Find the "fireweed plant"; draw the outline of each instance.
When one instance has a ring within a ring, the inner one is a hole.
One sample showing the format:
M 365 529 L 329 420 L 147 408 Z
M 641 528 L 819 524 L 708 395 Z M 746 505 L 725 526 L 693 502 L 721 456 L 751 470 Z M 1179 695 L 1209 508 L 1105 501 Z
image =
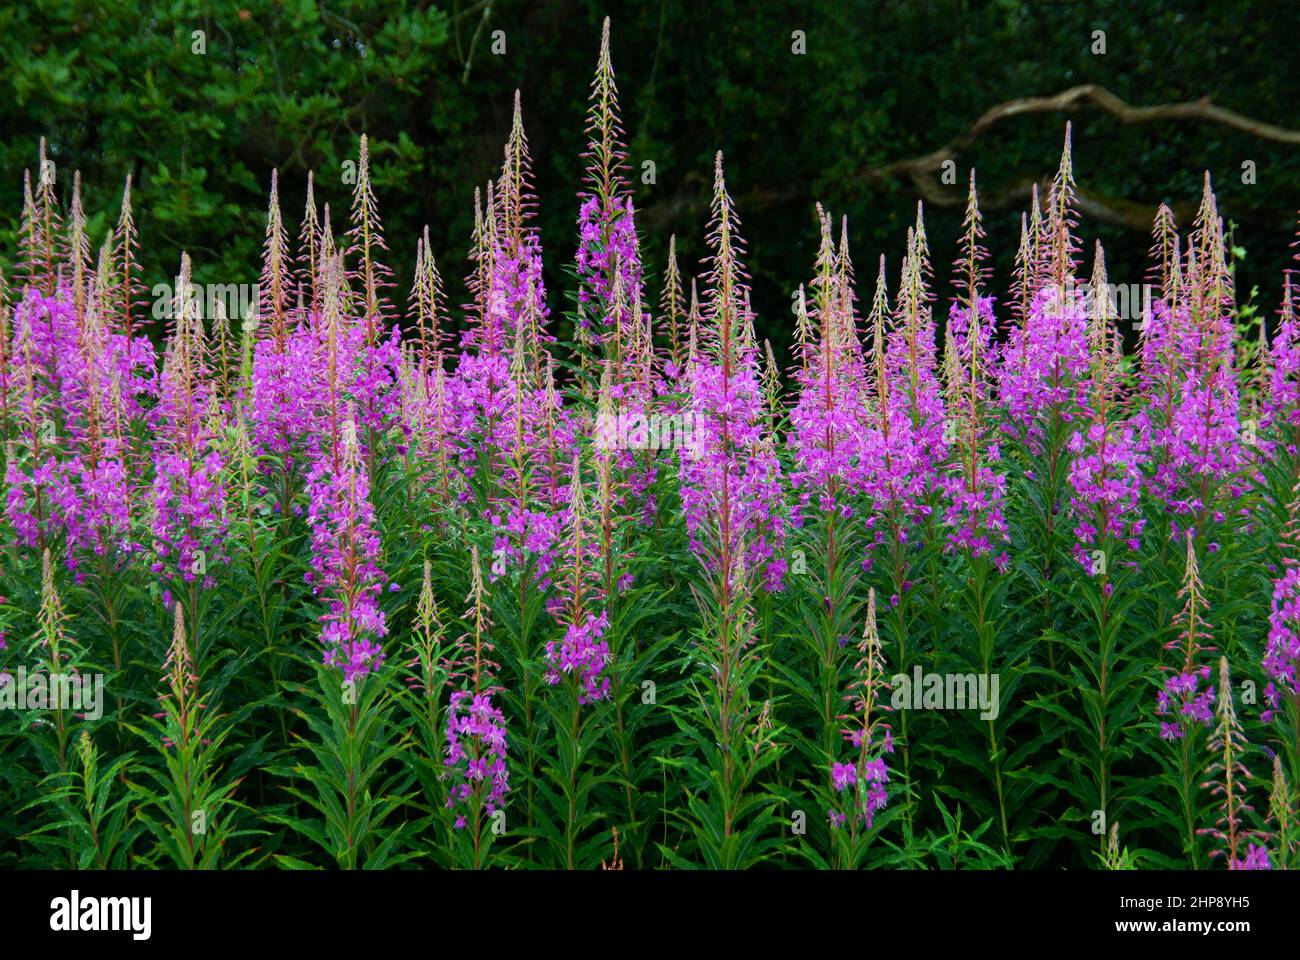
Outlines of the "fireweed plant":
M 15 269 L 0 280 L 0 805 L 0 864 L 60 867 L 527 868 L 957 867 L 1286 868 L 1300 862 L 1300 342 L 1293 266 L 1276 319 L 1237 301 L 1233 249 L 1207 176 L 1195 222 L 1180 228 L 1167 206 L 1156 211 L 1144 306 L 1121 317 L 1099 245 L 1082 244 L 1069 131 L 1055 178 L 1024 214 L 1014 274 L 1003 289 L 990 272 L 974 172 L 947 301 L 939 299 L 923 211 L 861 292 L 846 219 L 817 206 L 808 237 L 818 250 L 796 295 L 789 367 L 757 335 L 740 220 L 719 152 L 697 270 L 689 238 L 669 237 L 663 265 L 645 262 L 606 22 L 590 96 L 573 239 L 541 238 L 522 98 L 517 96 L 498 175 L 475 187 L 464 306 L 451 306 L 444 276 L 457 257 L 416 236 L 411 290 L 395 289 L 368 139 L 359 138 L 352 197 L 332 197 L 310 176 L 297 226 L 273 170 L 256 295 L 242 312 L 213 300 L 189 254 L 152 294 L 142 271 L 129 178 L 106 236 L 94 235 L 78 175 L 64 204 L 41 141 L 36 176 L 25 173 Z M 544 257 L 567 259 L 563 292 L 546 288 Z

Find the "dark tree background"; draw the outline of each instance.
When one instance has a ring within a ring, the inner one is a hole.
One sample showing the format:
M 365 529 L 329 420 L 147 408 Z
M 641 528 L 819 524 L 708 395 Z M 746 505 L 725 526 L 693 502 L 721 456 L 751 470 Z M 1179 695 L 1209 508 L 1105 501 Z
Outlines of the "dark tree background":
M 270 171 L 279 168 L 285 217 L 295 234 L 309 168 L 341 231 L 350 189 L 341 179 L 362 131 L 371 137 L 375 181 L 399 282 L 408 277 L 418 229 L 428 223 L 437 260 L 457 302 L 472 218 L 472 189 L 495 175 L 518 87 L 536 167 L 552 309 L 563 309 L 564 263 L 572 256 L 586 95 L 605 14 L 612 18 L 613 53 L 630 145 L 645 257 L 657 275 L 672 232 L 688 269 L 703 253 L 713 152 L 725 151 L 729 184 L 744 220 L 761 328 L 782 349 L 789 341 L 791 290 L 810 275 L 817 237 L 813 201 L 848 216 L 861 298 L 868 300 L 878 255 L 888 254 L 891 285 L 918 196 L 929 191 L 927 225 L 936 264 L 952 260 L 968 167 L 976 166 L 1001 288 L 1005 288 L 1028 184 L 1051 175 L 1068 118 L 1074 122 L 1075 171 L 1081 188 L 1106 210 L 1082 225 L 1088 249 L 1098 235 L 1106 245 L 1112 282 L 1140 282 L 1149 221 L 1159 200 L 1193 208 L 1208 168 L 1245 258 L 1237 273 L 1242 300 L 1258 285 L 1262 309 L 1275 308 L 1300 186 L 1297 134 L 1189 116 L 1130 122 L 1085 97 L 1058 108 L 1010 115 L 956 144 L 957 186 L 942 184 L 938 165 L 902 165 L 966 135 L 985 111 L 1017 98 L 1053 96 L 1081 84 L 1095 84 L 1134 107 L 1208 100 L 1261 125 L 1292 128 L 1298 89 L 1296 11 L 1293 3 L 1235 0 L 1070 2 L 927 0 L 747 4 L 721 0 L 394 3 L 372 0 L 133 3 L 11 3 L 0 10 L 0 175 L 8 185 L 0 257 L 8 268 L 16 247 L 23 167 L 36 168 L 38 136 L 47 136 L 65 205 L 73 169 L 81 169 L 96 247 L 116 217 L 123 174 L 134 171 L 137 220 L 152 282 L 170 277 L 184 248 L 194 256 L 198 281 L 236 283 L 256 280 Z M 656 183 L 641 183 L 644 161 L 655 163 Z M 795 30 L 806 35 L 806 54 L 793 52 Z M 195 30 L 203 31 L 207 52 L 193 53 Z M 1244 162 L 1253 161 L 1256 183 L 1243 183 Z M 1103 30 L 1105 54 L 1093 52 Z

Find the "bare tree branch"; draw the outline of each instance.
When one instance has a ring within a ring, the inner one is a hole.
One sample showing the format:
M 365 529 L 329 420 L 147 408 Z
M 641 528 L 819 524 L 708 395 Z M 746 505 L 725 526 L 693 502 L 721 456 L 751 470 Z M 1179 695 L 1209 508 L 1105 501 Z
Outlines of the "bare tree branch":
M 474 55 L 481 36 L 490 18 L 492 9 L 490 1 L 483 8 L 483 13 L 472 36 L 462 75 L 462 84 L 467 85 L 469 81 Z
M 973 123 L 970 129 L 934 151 L 918 157 L 899 160 L 863 171 L 861 177 L 874 182 L 900 178 L 908 179 L 928 205 L 957 208 L 966 202 L 965 190 L 943 186 L 935 173 L 990 129 L 1007 119 L 1026 114 L 1068 111 L 1091 105 L 1129 124 L 1175 119 L 1195 119 L 1215 123 L 1264 139 L 1282 143 L 1300 144 L 1300 131 L 1269 124 L 1212 104 L 1207 97 L 1187 102 L 1135 107 L 1096 84 L 1075 86 L 1052 96 L 1018 98 L 991 107 Z M 1148 230 L 1156 204 L 1106 197 L 1081 188 L 1078 193 L 1081 211 L 1101 222 L 1137 230 Z M 981 196 L 981 206 L 989 212 L 1026 204 L 1034 181 L 1030 179 Z M 1190 204 L 1185 210 L 1174 209 L 1180 220 L 1196 209 Z M 1040 191 L 1045 192 L 1050 180 L 1049 176 L 1040 183 Z M 1279 222 L 1290 223 L 1281 214 Z
M 1214 105 L 1207 96 L 1190 102 L 1162 104 L 1144 107 L 1134 107 L 1098 85 L 1085 83 L 1050 97 L 1031 97 L 1006 102 L 989 110 L 972 127 L 971 134 L 977 136 L 987 128 L 1003 119 L 1023 113 L 1050 112 L 1073 109 L 1089 103 L 1128 124 L 1173 119 L 1198 119 L 1230 127 L 1259 138 L 1285 143 L 1300 144 L 1300 131 L 1294 130 L 1255 120 L 1231 110 Z

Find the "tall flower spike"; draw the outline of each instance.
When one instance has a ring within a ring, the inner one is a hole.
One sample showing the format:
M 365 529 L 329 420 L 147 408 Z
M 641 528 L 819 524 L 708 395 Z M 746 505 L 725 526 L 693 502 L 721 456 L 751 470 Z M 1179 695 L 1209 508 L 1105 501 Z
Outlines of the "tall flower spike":
M 1246 802 L 1247 783 L 1252 777 L 1240 758 L 1246 747 L 1246 742 L 1236 715 L 1227 656 L 1220 658 L 1218 676 L 1221 695 L 1218 699 L 1215 729 L 1208 746 L 1213 760 L 1209 767 L 1210 779 L 1205 785 L 1218 801 L 1220 815 L 1213 826 L 1200 832 L 1207 834 L 1223 846 L 1210 856 L 1225 855 L 1230 870 L 1269 868 L 1267 851 L 1261 844 L 1250 842 L 1260 837 L 1259 832 L 1248 830 L 1243 819 L 1253 808 Z M 1239 859 L 1239 852 L 1244 844 L 1250 846 L 1247 856 Z
M 495 310 L 494 301 L 499 256 L 497 207 L 493 182 L 489 181 L 484 187 L 484 201 L 481 219 L 476 224 L 475 238 L 477 250 L 473 259 L 477 268 L 476 284 L 471 288 L 475 293 L 475 305 L 473 313 L 477 319 L 480 329 L 477 333 L 479 349 L 483 354 L 494 355 L 502 348 L 499 311 Z
M 1094 572 L 1091 552 L 1103 538 L 1113 538 L 1136 551 L 1145 521 L 1137 517 L 1142 483 L 1142 455 L 1135 449 L 1132 423 L 1112 415 L 1122 385 L 1118 375 L 1123 356 L 1122 339 L 1115 324 L 1116 310 L 1111 298 L 1101 243 L 1097 240 L 1091 281 L 1085 303 L 1087 314 L 1086 340 L 1089 369 L 1085 396 L 1081 397 L 1082 420 L 1067 443 L 1070 452 L 1069 479 L 1073 492 L 1069 500 L 1077 521 L 1072 552 L 1086 571 Z M 1111 590 L 1109 580 L 1102 589 Z
M 421 589 L 417 602 L 416 615 L 417 632 L 426 643 L 431 643 L 434 638 L 443 636 L 445 629 L 439 616 L 438 607 L 433 589 L 430 561 L 426 558 L 423 564 L 422 582 Z
M 888 384 L 887 359 L 887 343 L 885 333 L 886 318 L 889 313 L 889 304 L 886 273 L 886 260 L 883 253 L 880 258 L 873 299 L 867 322 L 871 340 L 871 353 L 872 375 L 874 379 L 877 410 L 882 419 L 882 427 L 887 430 L 889 426 L 883 422 L 887 406 Z
M 1046 234 L 1047 230 L 1042 214 L 1038 184 L 1031 184 L 1031 198 L 1028 225 L 1029 253 L 1027 261 L 1028 267 L 1024 291 L 1027 301 L 1031 303 L 1039 288 L 1046 282 L 1045 265 Z
M 997 444 L 988 440 L 988 409 L 991 392 L 994 318 L 990 298 L 976 297 L 974 310 L 955 300 L 949 311 L 945 347 L 945 410 L 951 421 L 957 453 L 949 473 L 940 480 L 949 497 L 945 512 L 949 549 L 968 551 L 974 558 L 998 551 L 993 561 L 1004 573 L 1010 558 L 1002 546 L 1008 538 L 1003 508 L 1007 476 L 995 470 L 999 456 Z
M 687 369 L 698 360 L 701 355 L 706 343 L 707 333 L 703 328 L 703 317 L 701 303 L 698 291 L 698 279 L 692 276 L 691 283 L 691 291 L 687 316 L 688 334 L 688 346 L 686 355 Z
M 527 136 L 523 127 L 520 90 L 515 90 L 511 130 L 504 148 L 504 162 L 496 190 L 500 214 L 499 232 L 513 253 L 519 253 L 526 232 L 530 231 L 529 223 L 536 215 L 537 204 Z
M 177 699 L 179 706 L 183 713 L 188 705 L 185 701 L 196 691 L 197 684 L 186 626 L 183 604 L 174 604 L 172 638 L 164 663 L 164 670 L 166 674 L 171 695 Z
M 661 321 L 667 329 L 669 341 L 669 361 L 680 369 L 683 359 L 680 338 L 680 325 L 683 309 L 683 297 L 680 273 L 676 254 L 675 235 L 670 235 L 667 262 L 661 299 Z
M 73 190 L 64 243 L 64 257 L 70 267 L 74 306 L 78 327 L 82 325 L 85 319 L 86 305 L 89 294 L 89 279 L 91 254 L 81 194 L 81 176 L 79 170 L 74 172 Z
M 322 313 L 326 310 L 327 290 L 328 283 L 325 274 L 326 265 L 333 263 L 337 256 L 337 252 L 331 220 L 331 212 L 330 203 L 324 205 L 318 245 L 319 253 L 319 261 L 317 274 L 320 287 L 320 309 Z
M 758 346 L 755 325 L 756 316 L 752 306 L 750 290 L 746 289 L 743 293 L 736 342 L 743 357 L 757 352 Z M 835 327 L 836 332 L 843 328 Z
M 806 372 L 814 349 L 813 341 L 814 335 L 813 326 L 807 306 L 807 295 L 804 285 L 800 284 L 797 293 L 795 303 L 795 322 L 794 339 L 796 352 L 800 360 L 802 369 Z
M 491 626 L 477 545 L 471 545 L 471 590 L 465 601 L 471 605 L 464 617 L 471 630 L 457 641 L 455 655 L 449 666 L 452 677 L 472 676 L 472 686 L 452 692 L 447 715 L 445 768 L 455 777 L 446 802 L 447 809 L 459 812 L 453 825 L 458 830 L 469 826 L 467 817 L 471 812 L 475 818 L 473 833 L 477 838 L 481 826 L 479 805 L 490 815 L 503 801 L 510 786 L 507 765 L 507 734 L 503 712 L 492 704 L 492 697 L 500 688 L 492 684 L 491 671 L 496 665 L 489 660 Z
M 839 305 L 836 293 L 837 280 L 836 263 L 837 256 L 831 230 L 832 219 L 818 202 L 815 207 L 820 229 L 819 246 L 812 279 L 810 283 L 813 292 L 815 327 L 820 350 L 824 356 L 837 343 L 837 309 Z M 833 356 L 827 362 L 828 369 L 833 369 Z
M 433 587 L 432 567 L 427 557 L 423 563 L 422 581 L 414 618 L 412 648 L 414 656 L 408 666 L 412 670 L 407 682 L 411 688 L 421 694 L 427 711 L 431 732 L 439 722 L 440 691 L 445 684 L 445 660 L 446 628 L 442 620 Z
M 588 143 L 582 157 L 585 167 L 578 218 L 579 245 L 575 257 L 580 283 L 578 298 L 583 345 L 602 344 L 605 354 L 619 357 L 619 342 L 610 343 L 605 328 L 627 326 L 629 315 L 642 300 L 642 266 L 636 234 L 634 210 L 626 177 L 626 151 L 622 142 L 623 133 L 618 114 L 617 92 L 609 57 L 608 24 L 606 20 L 601 51 L 591 91 L 586 128 Z
M 106 238 L 100 248 L 93 276 L 90 280 L 90 294 L 100 315 L 101 323 L 106 324 L 112 319 L 105 314 L 111 308 L 113 240 L 111 233 Z
M 214 418 L 213 429 L 216 434 L 225 430 L 220 416 L 231 411 L 235 400 L 233 385 L 235 378 L 235 361 L 237 345 L 232 333 L 231 320 L 222 299 L 215 300 L 215 315 L 212 319 L 211 332 L 205 343 L 204 361 L 213 378 L 214 397 L 218 402 L 209 410 Z
M 1178 231 L 1173 212 L 1168 205 L 1162 202 L 1159 206 L 1152 226 L 1152 242 L 1149 252 L 1149 263 L 1146 275 L 1146 282 L 1159 291 L 1159 297 L 1168 305 L 1172 305 L 1173 289 L 1173 279 L 1180 259 Z
M 1049 217 L 1047 225 L 1049 240 L 1047 252 L 1048 260 L 1048 278 L 1056 289 L 1064 289 L 1078 264 L 1077 257 L 1080 247 L 1074 232 L 1078 221 L 1075 209 L 1076 195 L 1071 145 L 1072 125 L 1067 121 L 1064 145 L 1059 167 L 1053 182 L 1049 199 Z
M 482 322 L 486 314 L 484 305 L 489 285 L 487 278 L 489 266 L 482 201 L 482 188 L 476 185 L 474 192 L 474 215 L 467 258 L 471 265 L 471 271 L 465 278 L 465 285 L 470 297 L 470 302 L 463 307 L 468 317 Z
M 127 338 L 128 344 L 137 331 L 136 308 L 144 290 L 142 278 L 143 271 L 139 264 L 139 241 L 132 210 L 132 177 L 128 172 L 124 186 L 119 217 L 114 234 L 114 274 L 119 284 L 117 298 L 121 329 Z
M 593 572 L 587 565 L 588 540 L 597 541 L 591 544 L 592 560 L 598 560 L 597 553 L 604 554 L 603 539 L 597 530 L 588 530 L 589 523 L 602 521 L 600 515 L 589 519 L 586 512 L 580 457 L 575 453 L 569 489 L 569 502 L 565 569 L 561 575 L 567 595 L 564 601 L 565 632 L 560 640 L 547 641 L 544 654 L 549 665 L 547 680 L 551 685 L 559 683 L 563 674 L 574 676 L 579 704 L 584 705 L 608 697 L 611 679 L 603 673 L 611 655 L 603 633 L 608 625 L 607 613 L 602 609 L 598 615 L 588 610 L 586 605 L 587 581 Z M 598 471 L 601 481 L 601 511 L 604 516 L 609 505 L 609 457 L 598 456 Z
M 1113 322 L 1116 316 L 1116 309 L 1112 299 L 1106 269 L 1104 253 L 1101 241 L 1097 239 L 1094 250 L 1094 262 L 1087 303 L 1088 313 L 1087 337 L 1089 352 L 1096 370 L 1098 364 L 1109 367 L 1115 345 L 1114 340 Z
M 586 505 L 579 453 L 574 453 L 571 470 L 571 480 L 568 493 L 568 517 L 569 531 L 572 541 L 571 548 L 574 554 L 570 597 L 580 606 L 584 590 L 582 582 L 583 564 L 583 547 L 585 540 Z M 602 390 L 601 403 L 606 405 L 609 399 Z M 606 406 L 605 413 L 609 412 Z
M 44 242 L 41 232 L 41 223 L 32 189 L 30 170 L 24 169 L 23 198 L 23 207 L 19 241 L 20 253 L 20 263 L 19 274 L 23 279 L 22 289 L 31 286 L 39 286 L 42 280 L 42 250 Z
M 1033 268 L 1033 259 L 1029 228 L 1026 214 L 1022 212 L 1020 223 L 1020 239 L 1014 261 L 1013 278 L 1010 293 L 1010 309 L 1018 325 L 1023 326 L 1027 319 L 1032 298 Z
M 356 177 L 351 210 L 351 227 L 348 233 L 349 243 L 347 258 L 356 260 L 355 276 L 360 278 L 362 303 L 367 332 L 367 342 L 373 343 L 393 311 L 385 291 L 393 285 L 391 270 L 378 259 L 388 251 L 371 181 L 368 137 L 362 133 L 360 140 Z
M 612 208 L 627 191 L 625 172 L 627 168 L 627 154 L 623 142 L 624 132 L 620 121 L 618 95 L 610 54 L 610 21 L 608 17 L 603 20 L 601 44 L 595 77 L 592 81 L 586 127 L 589 144 L 582 157 L 587 164 L 585 181 L 591 192 L 580 193 L 580 199 L 587 200 L 595 195 L 606 209 Z
M 934 276 L 927 236 L 923 216 L 923 204 L 918 199 L 915 223 L 911 233 L 911 238 L 908 252 L 921 287 L 927 290 L 933 285 Z M 933 295 L 926 292 L 924 299 L 929 300 Z
M 909 229 L 906 253 L 901 264 L 899 288 L 885 349 L 889 384 L 889 409 L 898 412 L 900 419 L 896 430 L 891 426 L 890 443 L 897 438 L 914 445 L 913 453 L 902 459 L 893 458 L 888 465 L 905 466 L 911 459 L 910 469 L 919 487 L 917 495 L 929 495 L 938 479 L 937 470 L 947 457 L 947 443 L 944 438 L 944 406 L 937 371 L 936 333 L 927 285 L 924 244 L 916 229 Z M 945 363 L 957 369 L 955 350 L 947 350 Z
M 320 336 L 325 354 L 327 401 L 330 417 L 330 438 L 339 437 L 339 407 L 341 400 L 341 388 L 344 371 L 340 370 L 339 355 L 342 347 L 343 329 L 345 321 L 344 296 L 341 290 L 342 259 L 335 253 L 322 259 L 320 270 L 322 289 L 322 312 L 319 320 Z M 328 205 L 325 213 L 328 220 Z
M 1193 232 L 1197 247 L 1204 251 L 1209 250 L 1222 236 L 1221 232 L 1222 224 L 1217 207 L 1217 199 L 1214 193 L 1210 173 L 1207 169 L 1203 172 L 1202 185 L 1202 194 L 1199 207 L 1193 225 Z
M 414 319 L 422 354 L 426 351 L 427 336 L 424 321 L 426 294 L 422 280 L 425 270 L 425 250 L 423 236 L 418 236 L 416 243 L 416 252 L 411 289 L 408 295 L 408 319 Z
M 1173 254 L 1171 274 L 1169 282 L 1169 291 L 1167 295 L 1168 304 L 1172 307 L 1182 304 L 1184 295 L 1183 264 L 1181 249 L 1182 240 L 1176 234 L 1173 241 Z
M 767 429 L 769 436 L 775 432 L 777 414 L 781 407 L 781 398 L 780 369 L 772 347 L 770 339 L 764 339 L 764 345 L 765 363 L 763 369 L 763 376 L 764 394 L 767 413 Z
M 314 173 L 308 170 L 305 207 L 300 227 L 297 265 L 298 281 L 298 300 L 309 307 L 311 316 L 318 315 L 320 308 L 320 295 L 319 270 L 321 259 L 321 244 L 322 228 L 318 216 L 314 193 Z
M 429 227 L 425 225 L 419 245 L 415 282 L 412 294 L 415 310 L 422 361 L 427 365 L 433 356 L 442 350 L 444 343 L 443 318 L 446 313 L 446 303 L 442 280 L 433 254 L 429 236 Z
M 42 244 L 41 263 L 43 278 L 43 290 L 47 296 L 53 295 L 56 288 L 56 245 L 61 232 L 62 222 L 56 191 L 57 172 L 55 163 L 47 157 L 47 142 L 42 136 L 39 140 L 39 161 L 37 190 L 35 200 Z
M 840 283 L 839 256 L 831 237 L 831 224 L 836 218 L 823 211 L 821 203 L 815 205 L 822 225 L 822 236 L 816 261 L 816 275 L 813 279 L 816 308 L 816 325 L 823 350 L 823 356 L 828 356 L 827 373 L 835 372 L 835 361 L 842 339 L 840 329 L 845 322 L 840 309 L 839 287 Z
M 855 749 L 855 754 L 849 763 L 833 762 L 831 770 L 832 787 L 838 793 L 845 792 L 851 795 L 843 810 L 832 809 L 830 816 L 832 827 L 843 827 L 851 817 L 854 828 L 860 823 L 868 830 L 874 826 L 874 817 L 889 802 L 885 784 L 890 780 L 884 754 L 894 752 L 890 727 L 878 717 L 878 700 L 884 669 L 881 644 L 876 621 L 875 589 L 868 590 L 868 602 L 862 640 L 858 645 L 859 658 L 854 667 L 854 676 L 845 699 L 851 706 L 853 712 L 842 717 L 850 724 L 844 731 L 844 737 Z
M 1278 869 L 1289 869 L 1292 863 L 1293 848 L 1296 844 L 1294 833 L 1297 817 L 1297 812 L 1285 773 L 1281 753 L 1275 753 L 1273 757 L 1273 766 L 1269 805 L 1269 818 L 1276 827 Z
M 489 632 L 492 625 L 477 544 L 471 547 L 471 589 L 465 600 L 472 605 L 465 618 L 472 623 L 474 646 L 472 657 L 473 687 L 476 693 L 489 689 L 492 682 L 492 674 L 497 665 L 490 658 L 493 646 Z
M 1272 375 L 1272 366 L 1267 324 L 1266 319 L 1261 315 L 1259 332 L 1256 339 L 1253 357 L 1247 356 L 1246 360 L 1253 371 L 1249 384 L 1250 396 L 1249 416 L 1257 421 L 1267 396 Z M 1289 277 L 1284 275 L 1283 310 L 1292 302 L 1290 290 Z
M 528 307 L 532 299 L 530 295 L 525 297 L 525 313 L 519 318 L 514 330 L 514 344 L 509 356 L 511 378 L 516 387 L 516 415 L 522 419 L 524 404 L 523 398 L 531 386 L 530 379 L 534 369 L 533 365 L 535 340 L 533 336 L 534 328 Z M 516 442 L 523 443 L 522 424 L 516 434 Z
M 189 335 L 196 323 L 201 323 L 200 308 L 201 304 L 192 277 L 192 261 L 188 253 L 183 251 L 175 283 L 172 301 L 172 311 L 167 331 L 168 343 L 168 351 L 178 350 L 185 351 L 187 356 L 195 355 L 192 350 L 193 342 Z
M 962 295 L 961 302 L 965 309 L 974 313 L 982 296 L 981 289 L 988 277 L 988 268 L 983 264 L 989 255 L 983 243 L 986 234 L 983 224 L 983 217 L 979 209 L 976 188 L 975 169 L 970 170 L 968 194 L 963 223 L 963 231 L 959 246 L 961 255 L 954 265 L 958 275 L 954 280 Z
M 1198 661 L 1200 654 L 1215 649 L 1207 643 L 1212 637 L 1206 617 L 1208 607 L 1199 573 L 1199 566 L 1192 531 L 1186 533 L 1187 548 L 1183 584 L 1178 595 L 1185 603 L 1174 621 L 1180 633 L 1166 644 L 1166 649 L 1174 650 L 1182 645 L 1183 661 L 1179 668 L 1167 668 L 1171 672 L 1157 698 L 1157 716 L 1174 716 L 1173 722 L 1161 720 L 1161 738 L 1168 740 L 1180 740 L 1189 732 L 1191 723 L 1207 727 L 1213 722 L 1212 707 L 1216 697 L 1213 685 L 1208 683 L 1211 676 L 1211 667 Z
M 38 627 L 31 651 L 33 657 L 39 660 L 51 683 L 55 682 L 55 677 L 75 670 L 74 657 L 79 646 L 66 629 L 67 616 L 56 586 L 50 550 L 46 547 L 42 553 L 41 599 L 37 619 Z M 68 739 L 68 719 L 63 698 L 52 698 L 50 724 L 54 732 L 60 769 L 66 773 L 66 751 Z
M 152 569 L 172 581 L 192 585 L 198 582 L 212 585 L 208 565 L 223 560 L 227 519 L 223 457 L 212 426 L 220 413 L 214 401 L 207 364 L 203 323 L 192 278 L 192 266 L 188 254 L 183 254 L 176 280 L 169 334 L 160 376 L 159 402 L 151 412 L 154 463 L 152 531 L 155 557 Z
M 291 306 L 290 255 L 287 236 L 280 210 L 278 184 L 278 171 L 272 170 L 259 294 L 258 308 L 260 316 L 269 319 L 270 326 L 265 335 L 269 335 L 279 349 L 283 349 L 288 330 L 286 316 Z
M 1218 211 L 1209 171 L 1204 172 L 1202 200 L 1193 228 L 1196 248 L 1201 252 L 1201 289 L 1204 293 L 1206 310 L 1214 312 L 1206 319 L 1216 319 L 1220 311 L 1232 304 L 1231 276 L 1227 262 L 1227 252 L 1224 240 L 1223 223 Z
M 357 426 L 350 403 L 340 413 L 342 427 L 316 458 L 308 475 L 309 504 L 307 521 L 311 536 L 313 564 L 309 579 L 314 594 L 323 597 L 327 610 L 319 617 L 325 664 L 341 669 L 346 680 L 356 680 L 376 668 L 384 659 L 381 641 L 387 634 L 386 616 L 379 606 L 379 597 L 390 582 L 381 567 L 382 547 L 370 493 L 368 472 L 362 460 Z
M 924 275 L 920 267 L 915 229 L 909 228 L 907 232 L 906 251 L 900 265 L 899 289 L 896 299 L 896 315 L 899 327 L 910 330 L 915 330 L 926 326 L 931 316 L 927 300 Z
M 836 265 L 839 297 L 841 301 L 839 311 L 842 326 L 839 333 L 838 342 L 856 349 L 860 344 L 858 337 L 858 319 L 855 270 L 850 253 L 847 216 L 841 214 L 841 228 Z
M 1204 316 L 1204 276 L 1200 267 L 1201 259 L 1198 253 L 1200 238 L 1194 229 L 1187 239 L 1187 248 L 1183 263 L 1183 297 L 1179 302 L 1180 306 L 1190 305 L 1196 316 Z
M 41 599 L 37 617 L 38 627 L 37 639 L 41 658 L 56 668 L 52 673 L 60 672 L 63 664 L 72 656 L 69 647 L 76 645 L 76 641 L 66 630 L 68 617 L 56 585 L 51 553 L 48 547 L 43 550 L 42 559 Z
M 964 372 L 971 359 L 964 354 L 972 352 L 969 335 L 959 336 L 954 323 L 954 313 L 951 309 L 944 321 L 942 336 L 943 350 L 942 373 L 942 383 L 946 409 L 954 423 L 963 421 L 962 413 L 968 404 L 967 384 L 969 379 Z M 977 348 L 974 352 L 977 360 L 978 354 Z
M 780 499 L 780 466 L 771 450 L 762 442 L 763 398 L 752 335 L 752 318 L 740 255 L 744 247 L 736 231 L 738 222 L 722 176 L 722 155 L 716 157 L 712 224 L 708 234 L 709 258 L 706 329 L 700 329 L 687 380 L 694 426 L 692 455 L 681 457 L 682 503 L 692 549 L 716 578 L 715 587 L 725 606 L 731 603 L 730 577 L 740 549 L 750 550 L 749 563 L 761 567 L 769 590 L 780 590 L 785 564 L 778 551 L 786 523 Z
M 722 352 L 719 360 L 728 372 L 735 358 L 731 356 L 731 339 L 742 312 L 748 277 L 742 261 L 745 249 L 743 238 L 738 234 L 740 222 L 727 189 L 723 169 L 723 154 L 719 150 L 715 156 L 714 192 L 711 203 L 712 219 L 708 239 L 711 255 L 705 262 L 708 267 L 705 278 L 710 287 L 705 313 Z

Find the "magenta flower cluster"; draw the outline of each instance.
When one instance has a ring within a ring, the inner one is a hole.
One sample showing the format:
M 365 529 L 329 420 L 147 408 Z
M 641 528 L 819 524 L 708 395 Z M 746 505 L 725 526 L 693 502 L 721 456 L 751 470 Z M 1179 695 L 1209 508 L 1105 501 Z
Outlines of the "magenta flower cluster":
M 1174 673 L 1166 678 L 1163 689 L 1157 694 L 1157 715 L 1162 718 L 1160 725 L 1160 737 L 1165 740 L 1179 740 L 1185 736 L 1191 725 L 1197 725 L 1208 728 L 1212 724 L 1214 717 L 1215 688 L 1208 682 L 1212 671 L 1207 665 L 1191 671 Z
M 602 610 L 599 615 L 588 614 L 582 622 L 567 625 L 562 640 L 546 642 L 545 655 L 549 668 L 546 679 L 550 685 L 558 684 L 564 675 L 572 675 L 577 686 L 579 703 L 584 705 L 608 697 L 610 689 L 610 677 L 604 672 L 610 658 L 610 651 L 604 636 L 608 623 L 607 611 Z
M 447 800 L 448 810 L 460 810 L 454 824 L 457 830 L 467 826 L 467 811 L 474 810 L 475 798 L 490 816 L 503 802 L 509 787 L 509 773 L 506 765 L 507 745 L 505 721 L 501 710 L 492 704 L 492 693 L 474 693 L 462 690 L 451 693 L 446 731 L 446 751 L 445 766 L 456 778 Z

